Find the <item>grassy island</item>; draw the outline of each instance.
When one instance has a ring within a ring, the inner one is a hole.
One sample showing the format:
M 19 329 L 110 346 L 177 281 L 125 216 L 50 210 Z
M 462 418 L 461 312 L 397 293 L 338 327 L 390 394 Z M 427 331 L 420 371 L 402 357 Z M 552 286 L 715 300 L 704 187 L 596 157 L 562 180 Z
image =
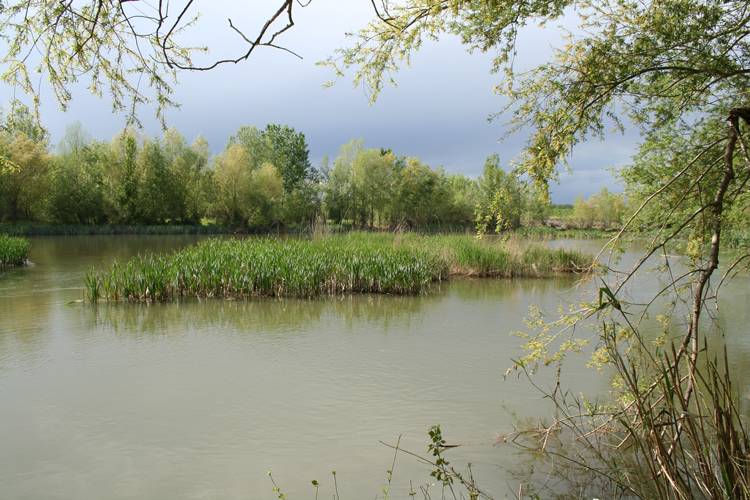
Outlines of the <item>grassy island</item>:
M 349 235 L 307 239 L 248 238 L 244 239 L 220 238 L 208 240 L 169 255 L 143 255 L 122 263 L 115 263 L 106 270 L 90 272 L 85 279 L 87 299 L 91 301 L 172 301 L 184 298 L 210 298 L 239 299 L 259 296 L 282 297 L 309 297 L 328 294 L 365 293 L 413 294 L 424 292 L 432 283 L 447 280 L 450 276 L 519 277 L 547 277 L 581 270 L 591 259 L 579 252 L 535 246 L 516 248 L 498 241 L 480 241 L 470 236 L 428 236 L 354 233 Z
M 27 261 L 30 245 L 29 241 L 23 238 L 9 236 L 0 234 L 0 268 L 10 267 L 23 265 Z

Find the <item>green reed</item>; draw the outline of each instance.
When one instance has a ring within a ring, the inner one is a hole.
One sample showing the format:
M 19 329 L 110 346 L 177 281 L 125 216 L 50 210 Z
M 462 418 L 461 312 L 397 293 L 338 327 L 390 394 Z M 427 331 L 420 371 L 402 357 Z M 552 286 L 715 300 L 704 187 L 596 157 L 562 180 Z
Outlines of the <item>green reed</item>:
M 18 266 L 23 265 L 27 261 L 30 245 L 29 241 L 23 238 L 9 236 L 0 234 L 0 268 L 5 267 Z
M 103 272 L 91 271 L 85 278 L 86 295 L 90 301 L 167 301 L 185 298 L 210 298 L 239 299 L 259 296 L 276 297 L 305 297 L 353 293 L 415 294 L 425 291 L 432 283 L 446 280 L 450 275 L 515 276 L 548 276 L 563 272 L 573 272 L 587 263 L 587 258 L 579 253 L 536 247 L 519 251 L 510 251 L 501 244 L 478 241 L 470 236 L 430 236 L 353 233 L 348 235 L 323 237 L 318 239 L 278 238 L 211 239 L 168 255 L 142 255 L 122 263 L 116 262 Z M 540 259 L 530 266 L 529 259 Z

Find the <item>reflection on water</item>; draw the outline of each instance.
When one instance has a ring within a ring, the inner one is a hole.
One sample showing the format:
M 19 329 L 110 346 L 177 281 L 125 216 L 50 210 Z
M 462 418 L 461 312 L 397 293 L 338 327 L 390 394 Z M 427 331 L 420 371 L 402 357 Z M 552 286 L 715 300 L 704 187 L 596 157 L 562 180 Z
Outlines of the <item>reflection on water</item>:
M 393 441 L 402 433 L 402 445 L 419 452 L 425 449 L 427 427 L 440 422 L 449 440 L 461 444 L 448 458 L 473 462 L 481 483 L 503 496 L 507 490 L 505 468 L 518 459 L 505 449 L 492 447 L 496 436 L 513 428 L 510 412 L 537 417 L 548 415 L 549 407 L 523 380 L 502 380 L 510 358 L 519 355 L 519 340 L 508 333 L 523 328 L 522 319 L 530 304 L 539 304 L 554 313 L 560 303 L 576 299 L 575 280 L 459 280 L 417 297 L 353 296 L 309 300 L 197 301 L 160 305 L 103 305 L 96 307 L 80 304 L 82 273 L 91 268 L 144 251 L 167 251 L 196 241 L 196 237 L 126 237 L 34 238 L 31 258 L 35 265 L 0 276 L 0 482 L 3 498 L 272 498 L 267 469 L 293 498 L 313 498 L 310 479 L 319 479 L 326 490 L 330 471 L 336 469 L 342 498 L 374 497 L 383 484 L 393 456 L 378 440 Z M 746 281 L 725 295 L 728 309 L 736 309 L 722 325 L 727 332 L 746 328 L 748 322 Z M 411 478 L 418 484 L 428 479 L 427 471 L 414 460 L 400 457 L 394 474 L 395 498 L 404 498 Z M 582 365 L 568 367 L 566 375 L 579 391 L 602 392 L 609 384 L 605 376 L 595 376 Z M 734 362 L 748 367 L 749 336 L 735 334 L 729 340 Z

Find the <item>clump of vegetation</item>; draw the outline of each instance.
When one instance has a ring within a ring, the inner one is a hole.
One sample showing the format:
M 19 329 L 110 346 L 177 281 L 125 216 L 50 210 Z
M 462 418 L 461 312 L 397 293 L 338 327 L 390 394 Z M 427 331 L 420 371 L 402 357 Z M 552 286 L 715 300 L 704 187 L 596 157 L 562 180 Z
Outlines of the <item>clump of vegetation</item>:
M 548 226 L 563 230 L 573 229 L 586 230 L 599 230 L 606 231 L 620 229 L 628 216 L 633 211 L 629 199 L 623 193 L 612 193 L 606 187 L 586 199 L 579 196 L 573 205 L 557 205 L 550 208 L 545 222 Z
M 87 298 L 91 301 L 168 301 L 186 298 L 212 298 L 239 299 L 259 296 L 278 297 L 294 296 L 305 297 L 351 293 L 415 294 L 426 291 L 431 283 L 446 280 L 451 275 L 514 277 L 542 277 L 582 269 L 589 259 L 581 253 L 535 247 L 512 251 L 499 242 L 478 241 L 468 236 L 428 236 L 354 233 L 346 236 L 334 236 L 311 240 L 259 238 L 237 239 L 211 239 L 169 255 L 143 255 L 123 263 L 115 263 L 106 271 L 89 273 L 85 278 Z
M 13 237 L 0 234 L 0 268 L 23 265 L 27 261 L 30 245 L 29 241 L 23 238 Z

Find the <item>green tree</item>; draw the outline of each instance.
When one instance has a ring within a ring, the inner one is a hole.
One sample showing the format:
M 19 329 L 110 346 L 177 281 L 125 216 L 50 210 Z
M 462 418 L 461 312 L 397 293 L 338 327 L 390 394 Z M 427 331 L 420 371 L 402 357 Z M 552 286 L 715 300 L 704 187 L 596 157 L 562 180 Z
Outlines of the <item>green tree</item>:
M 209 175 L 207 170 L 209 154 L 207 141 L 199 137 L 193 144 L 189 146 L 182 135 L 175 129 L 170 129 L 165 132 L 163 143 L 164 154 L 167 162 L 172 185 L 172 219 L 186 224 L 198 224 L 207 211 L 208 197 L 207 189 L 210 184 L 208 179 Z
M 394 217 L 394 224 L 399 225 L 405 225 L 412 228 L 418 228 L 427 225 L 444 223 L 445 204 L 450 203 L 451 199 L 445 178 L 417 159 L 413 158 L 408 158 L 399 174 L 395 200 Z
M 22 220 L 33 221 L 43 219 L 47 195 L 48 175 L 50 159 L 47 149 L 47 132 L 36 124 L 26 107 L 15 103 L 0 130 L 0 157 L 4 168 L 0 168 L 0 219 L 15 222 Z
M 54 222 L 69 224 L 106 224 L 109 210 L 107 205 L 106 188 L 104 180 L 108 157 L 106 145 L 93 142 L 83 130 L 80 124 L 75 124 L 67 129 L 64 137 L 57 149 L 57 153 L 53 158 L 50 174 L 50 186 L 48 204 L 50 219 Z
M 28 107 L 18 100 L 14 100 L 11 104 L 10 111 L 6 117 L 5 122 L 2 128 L 7 132 L 14 134 L 22 133 L 28 138 L 36 143 L 47 145 L 49 138 L 49 132 L 39 124 L 39 122 Z
M 447 214 L 444 223 L 457 226 L 471 226 L 474 222 L 474 213 L 479 194 L 478 183 L 474 180 L 462 175 L 455 174 L 447 176 L 447 185 L 451 196 Z
M 284 187 L 286 192 L 290 192 L 306 180 L 314 180 L 316 173 L 309 160 L 309 149 L 304 134 L 284 125 L 269 124 L 262 132 L 255 127 L 247 126 L 241 127 L 235 135 L 230 138 L 229 144 L 241 144 L 247 151 L 250 156 L 251 169 L 256 169 L 265 163 L 270 163 L 278 169 L 284 180 Z
M 231 226 L 260 230 L 278 226 L 282 221 L 282 204 L 284 196 L 283 180 L 277 168 L 269 162 L 264 163 L 257 167 L 253 165 L 253 158 L 243 145 L 236 143 L 229 145 L 227 149 L 214 160 L 215 200 L 213 211 L 219 222 Z
M 220 155 L 214 159 L 214 175 L 216 196 L 213 209 L 214 214 L 221 223 L 230 226 L 243 226 L 247 223 L 246 214 L 246 201 L 252 189 L 252 173 L 250 156 L 246 149 L 240 144 L 232 144 Z
M 237 144 L 244 147 L 248 156 L 247 159 L 249 168 L 252 170 L 259 168 L 262 164 L 268 162 L 273 163 L 273 154 L 271 150 L 271 145 L 267 137 L 262 131 L 255 127 L 251 126 L 242 126 L 229 140 L 227 148 L 233 145 Z
M 483 173 L 479 180 L 479 197 L 475 211 L 475 221 L 478 234 L 482 235 L 491 232 L 499 233 L 504 231 L 518 228 L 521 223 L 521 219 L 525 209 L 524 205 L 525 197 L 523 184 L 515 173 L 506 173 L 500 166 L 499 156 L 492 155 L 486 159 Z
M 339 154 L 335 159 L 324 190 L 324 200 L 327 217 L 336 223 L 340 223 L 346 220 L 354 221 L 356 202 L 352 173 L 353 164 L 355 159 L 364 149 L 364 142 L 359 138 L 341 146 Z
M 264 229 L 279 225 L 282 217 L 281 206 L 284 195 L 283 179 L 278 169 L 272 163 L 265 163 L 251 173 L 249 190 L 247 194 L 246 204 L 243 210 L 247 226 L 254 229 Z
M 573 220 L 579 227 L 586 228 L 596 227 L 606 229 L 620 227 L 625 214 L 626 206 L 625 200 L 623 196 L 609 192 L 608 188 L 603 188 L 600 192 L 591 196 L 587 201 L 580 197 L 576 199 L 573 208 Z
M 284 182 L 284 189 L 289 193 L 306 180 L 314 179 L 315 172 L 309 160 L 309 149 L 304 134 L 284 125 L 268 124 L 261 135 L 267 140 L 270 147 L 270 157 L 266 159 L 279 170 Z
M 138 202 L 140 183 L 137 165 L 139 152 L 137 138 L 131 130 L 127 130 L 115 138 L 110 145 L 111 151 L 112 172 L 109 181 L 109 191 L 115 201 L 113 213 L 110 217 L 111 222 L 130 224 L 138 222 L 139 216 Z
M 392 196 L 393 174 L 393 167 L 396 157 L 391 153 L 384 153 L 378 149 L 363 149 L 358 151 L 352 162 L 351 169 L 351 186 L 353 197 L 356 201 L 356 216 L 361 226 L 375 227 L 376 223 L 388 220 L 388 211 Z
M 167 158 L 160 142 L 154 140 L 145 142 L 138 157 L 139 186 L 137 201 L 137 218 L 140 223 L 151 224 L 163 224 L 175 218 L 179 211 L 177 187 L 171 174 Z
M 301 183 L 292 191 L 284 194 L 282 202 L 282 214 L 281 218 L 284 225 L 293 227 L 306 228 L 312 227 L 316 222 L 318 217 L 321 213 L 321 187 L 319 183 L 307 180 Z
M 527 184 L 525 186 L 524 213 L 522 219 L 522 226 L 533 226 L 544 225 L 548 218 L 551 212 L 551 205 L 548 198 L 544 193 L 540 193 L 538 189 Z
M 25 221 L 38 221 L 44 218 L 50 159 L 45 145 L 34 141 L 29 138 L 22 132 L 14 134 L 5 132 L 0 134 L 0 155 L 9 160 L 13 167 L 0 172 L 0 219 L 12 222 Z

